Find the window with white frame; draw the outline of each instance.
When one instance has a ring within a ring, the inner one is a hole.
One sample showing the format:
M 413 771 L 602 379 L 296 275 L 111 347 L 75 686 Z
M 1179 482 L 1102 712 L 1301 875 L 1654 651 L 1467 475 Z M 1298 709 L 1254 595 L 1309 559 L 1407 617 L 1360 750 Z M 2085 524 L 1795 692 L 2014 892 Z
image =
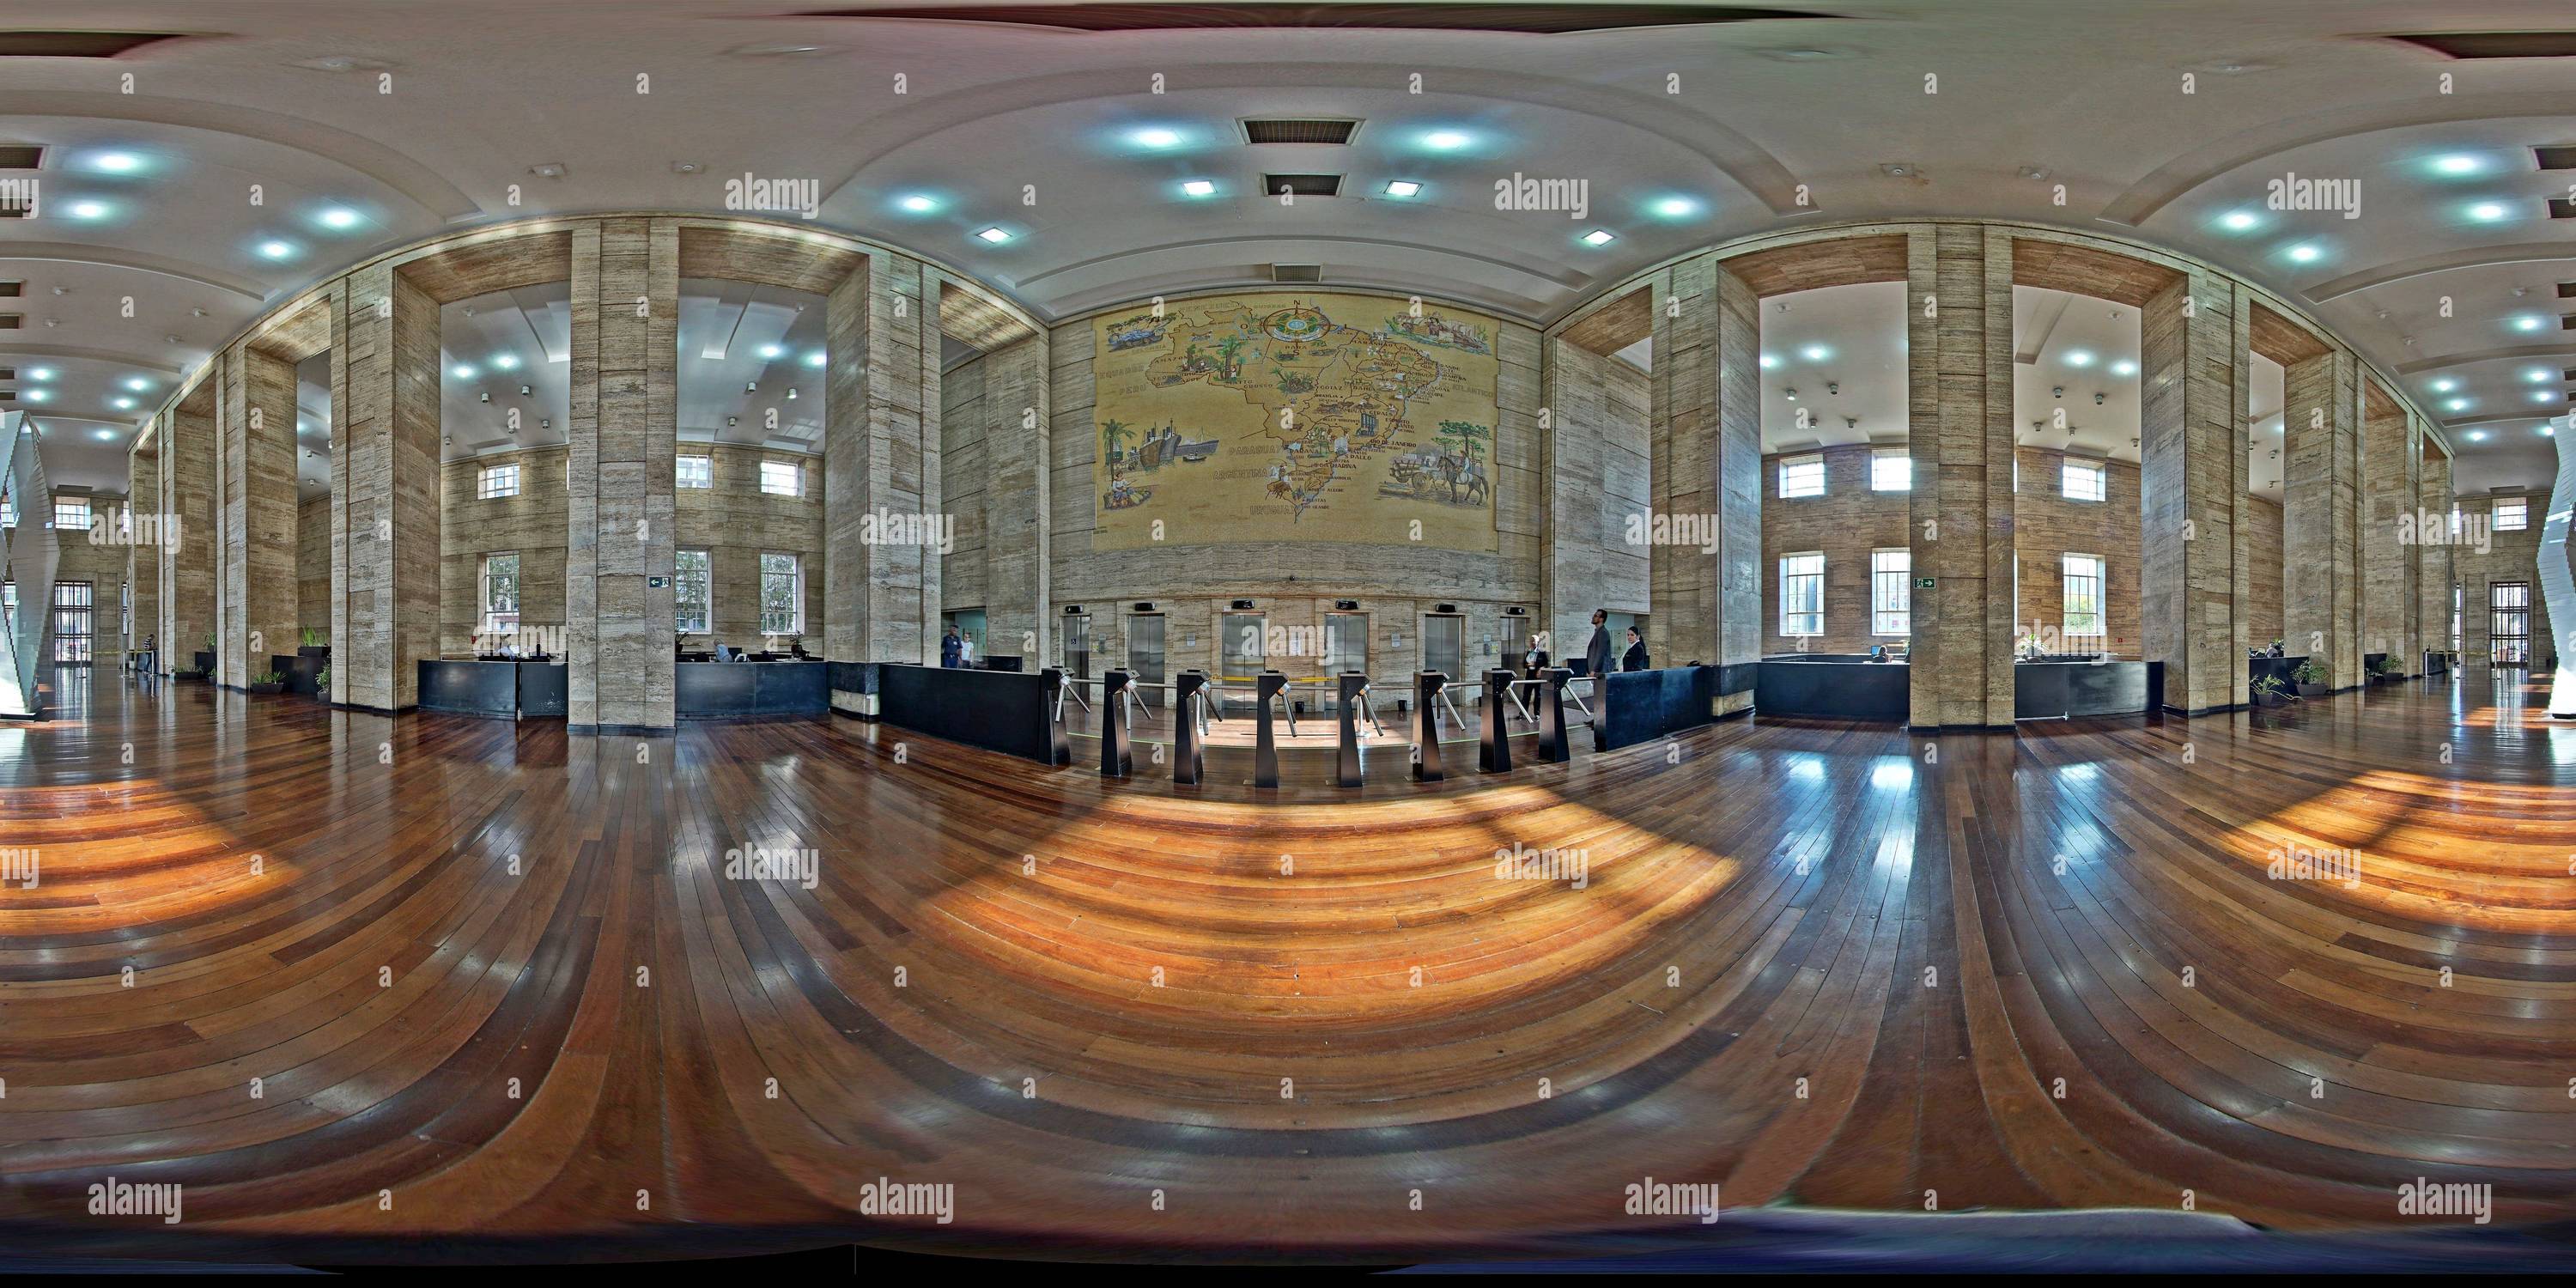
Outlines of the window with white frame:
M 90 503 L 88 498 L 57 496 L 54 501 L 54 528 L 59 533 L 82 532 L 89 528 L 91 521 Z
M 1882 636 L 1910 636 L 1910 549 L 1876 549 L 1872 555 L 1872 634 Z
M 761 631 L 769 635 L 797 635 L 802 633 L 802 585 L 801 558 L 798 554 L 782 552 L 762 552 L 761 559 Z
M 703 490 L 712 488 L 712 462 L 709 456 L 678 456 L 676 468 L 676 486 L 681 489 L 694 489 Z
M 1780 560 L 1780 634 L 1787 636 L 1816 636 L 1823 634 L 1823 590 L 1825 557 L 1820 551 L 1783 555 Z
M 801 496 L 801 465 L 791 462 L 763 461 L 760 466 L 760 489 L 763 494 L 786 496 Z
M 2527 499 L 2518 497 L 2496 499 L 2492 505 L 2493 530 L 2498 532 L 2526 530 L 2528 516 Z
M 1879 492 L 1905 492 L 1911 489 L 1911 461 L 1909 451 L 1881 449 L 1873 452 L 1871 460 L 1870 489 Z
M 518 496 L 520 489 L 519 465 L 514 464 L 483 467 L 479 472 L 478 499 L 494 499 Z
M 2061 478 L 2061 493 L 2064 498 L 2070 500 L 2099 502 L 2106 500 L 2106 469 L 2100 464 L 2070 458 L 2064 461 Z
M 681 633 L 702 634 L 711 630 L 711 589 L 709 552 L 704 549 L 682 549 L 677 551 L 675 575 L 675 630 Z
M 2069 553 L 2063 556 L 2062 578 L 2063 630 L 2067 637 L 2099 637 L 2105 633 L 2104 562 L 2100 557 L 2087 554 Z
M 1824 458 L 1820 453 L 1781 459 L 1778 468 L 1779 497 L 1786 499 L 1824 496 L 1826 492 L 1826 476 Z
M 520 559 L 516 552 L 489 553 L 483 559 L 480 579 L 481 633 L 488 635 L 514 635 L 519 619 L 520 585 Z

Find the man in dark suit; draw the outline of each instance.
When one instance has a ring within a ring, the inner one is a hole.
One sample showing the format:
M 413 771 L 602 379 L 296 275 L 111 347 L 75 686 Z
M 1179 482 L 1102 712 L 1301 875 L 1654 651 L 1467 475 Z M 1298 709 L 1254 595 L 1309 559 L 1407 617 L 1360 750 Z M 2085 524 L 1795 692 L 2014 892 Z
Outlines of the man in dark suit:
M 1606 609 L 1597 609 L 1591 620 L 1594 628 L 1586 653 L 1587 673 L 1595 678 L 1610 672 L 1612 641 L 1606 626 L 1607 616 Z

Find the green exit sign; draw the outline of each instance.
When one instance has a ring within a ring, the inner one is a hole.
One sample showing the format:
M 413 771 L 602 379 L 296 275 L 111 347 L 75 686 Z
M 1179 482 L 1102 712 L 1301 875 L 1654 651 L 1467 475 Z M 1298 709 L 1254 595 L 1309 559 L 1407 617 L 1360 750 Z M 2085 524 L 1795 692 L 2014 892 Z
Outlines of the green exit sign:
M 1915 583 L 1917 589 L 1929 590 L 1935 588 L 1935 577 L 1918 577 Z

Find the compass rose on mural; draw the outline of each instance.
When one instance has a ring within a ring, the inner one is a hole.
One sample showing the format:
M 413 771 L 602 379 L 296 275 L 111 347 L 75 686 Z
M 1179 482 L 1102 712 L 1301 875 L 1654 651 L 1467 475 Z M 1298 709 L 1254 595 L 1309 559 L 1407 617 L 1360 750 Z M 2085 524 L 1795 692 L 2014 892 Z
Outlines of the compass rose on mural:
M 1263 329 L 1274 338 L 1287 342 L 1304 343 L 1320 339 L 1332 329 L 1332 323 L 1320 310 L 1300 304 L 1269 314 L 1262 322 Z

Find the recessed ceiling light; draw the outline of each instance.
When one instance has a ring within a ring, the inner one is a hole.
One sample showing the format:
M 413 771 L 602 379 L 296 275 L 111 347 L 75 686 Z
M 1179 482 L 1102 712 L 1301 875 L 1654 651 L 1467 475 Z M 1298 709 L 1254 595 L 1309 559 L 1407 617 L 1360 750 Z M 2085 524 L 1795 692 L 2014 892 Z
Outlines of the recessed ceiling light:
M 2562 400 L 2562 395 L 2555 391 L 2542 390 L 2534 392 L 2531 396 L 2531 400 L 2537 403 L 2556 403 Z
M 2546 437 L 2554 437 L 2554 427 L 2545 424 L 2538 428 L 2539 435 Z
M 352 55 L 333 55 L 295 62 L 288 65 L 309 69 L 338 73 L 358 71 L 379 71 L 393 68 L 398 65 L 388 61 Z
M 2433 168 L 2439 173 L 2450 175 L 2465 175 L 2477 173 L 2483 168 L 2477 157 L 2464 154 L 2451 154 L 2436 158 L 2433 163 Z
M 1192 197 L 1204 197 L 1212 195 L 1216 189 L 1212 181 L 1195 179 L 1183 182 L 1182 189 L 1185 194 Z
M 1182 140 L 1180 134 L 1171 129 L 1157 127 L 1138 130 L 1129 135 L 1130 140 L 1138 145 L 1150 148 L 1165 149 L 1177 146 Z
M 519 366 L 519 359 L 513 355 L 505 354 L 494 357 L 490 362 L 493 367 L 503 370 L 513 370 Z
M 1812 362 L 1821 362 L 1831 357 L 1831 350 L 1824 345 L 1807 345 L 1801 351 L 1801 356 Z
M 94 432 L 94 437 L 100 441 L 113 441 L 117 435 L 115 430 L 107 428 L 101 428 Z
M 899 203 L 902 209 L 915 213 L 926 213 L 936 209 L 938 203 L 928 195 L 914 194 L 902 198 Z
M 119 397 L 110 401 L 112 406 L 121 410 L 130 410 L 136 405 L 135 400 L 128 397 Z
M 1695 201 L 1684 197 L 1667 197 L 1656 202 L 1653 207 L 1654 213 L 1667 218 L 1682 218 L 1697 212 L 1699 208 Z
M 567 168 L 561 161 L 535 164 L 529 168 L 529 173 L 540 177 L 561 178 L 567 174 Z
M 1615 235 L 1604 229 L 1595 229 L 1583 235 L 1581 239 L 1585 244 L 1595 247 L 1605 246 L 1615 239 Z
M 1419 182 L 1408 180 L 1395 180 L 1389 182 L 1385 188 L 1386 195 L 1399 198 L 1409 198 L 1418 194 L 1422 186 Z
M 784 346 L 774 343 L 761 345 L 758 350 L 759 356 L 765 359 L 776 359 L 782 356 L 785 351 Z
M 91 167 L 99 171 L 122 174 L 137 172 L 142 166 L 141 160 L 132 154 L 121 152 L 107 152 L 94 155 L 90 161 Z
M 33 402 L 42 402 L 49 401 L 51 396 L 48 390 L 36 389 L 30 389 L 22 392 L 20 396 L 26 401 Z
M 998 227 L 988 227 L 975 234 L 976 237 L 988 243 L 996 244 L 1006 242 L 1011 239 L 1012 234 Z
M 1472 141 L 1471 136 L 1461 131 L 1453 130 L 1436 130 L 1423 135 L 1422 140 L 1424 145 L 1436 150 L 1448 151 L 1465 147 Z
M 53 369 L 44 367 L 30 368 L 26 373 L 29 380 L 40 381 L 49 381 L 53 379 L 55 374 Z
M 2247 231 L 2257 226 L 2259 219 L 2248 211 L 2232 211 L 2221 217 L 2220 224 L 2230 231 Z
M 2509 210 L 2502 202 L 2481 202 L 2469 206 L 2466 212 L 2470 218 L 2483 222 L 2492 222 L 2501 220 L 2507 217 Z
M 152 386 L 150 381 L 140 377 L 133 377 L 124 382 L 125 388 L 131 391 L 139 393 L 149 391 Z
M 477 373 L 476 368 L 468 364 L 460 364 L 452 369 L 452 374 L 461 379 L 472 379 Z
M 106 203 L 90 200 L 73 202 L 66 211 L 74 217 L 87 220 L 102 218 L 110 211 Z
M 1760 357 L 1759 364 L 1765 370 L 1776 369 L 1780 361 L 1774 356 L 1766 354 Z
M 354 227 L 361 221 L 356 212 L 343 208 L 335 208 L 324 210 L 318 217 L 319 222 L 326 227 L 343 230 Z
M 2315 262 L 2321 255 L 2321 251 L 2315 246 L 2308 244 L 2300 244 L 2289 249 L 2288 257 L 2295 262 L 2304 263 Z
M 2540 330 L 2544 324 L 2540 317 L 2531 315 L 2525 315 L 2514 320 L 2512 324 L 2515 329 L 2526 332 Z
M 2118 360 L 2111 365 L 2110 370 L 2116 375 L 2127 376 L 2135 374 L 2138 369 L 2136 364 L 2128 360 Z
M 2535 368 L 2527 370 L 2524 374 L 2524 379 L 2529 383 L 2539 383 L 2544 382 L 2552 378 L 2552 373 L 2549 369 Z
M 2094 355 L 2088 351 L 2079 349 L 2066 352 L 2063 356 L 2063 360 L 2070 366 L 2079 367 L 2089 367 L 2095 360 Z
M 824 350 L 816 350 L 808 353 L 804 361 L 807 366 L 815 368 L 823 368 L 826 364 L 827 356 Z
M 2463 398 L 2455 398 L 2446 401 L 2444 405 L 2447 410 L 2454 411 L 2464 411 L 2471 405 L 2471 401 Z
M 289 242 L 274 239 L 261 243 L 257 248 L 259 255 L 274 260 L 282 260 L 292 255 L 295 249 Z
M 2447 378 L 2434 380 L 2430 386 L 2433 391 L 2439 393 L 2448 393 L 2457 388 L 2457 381 Z

